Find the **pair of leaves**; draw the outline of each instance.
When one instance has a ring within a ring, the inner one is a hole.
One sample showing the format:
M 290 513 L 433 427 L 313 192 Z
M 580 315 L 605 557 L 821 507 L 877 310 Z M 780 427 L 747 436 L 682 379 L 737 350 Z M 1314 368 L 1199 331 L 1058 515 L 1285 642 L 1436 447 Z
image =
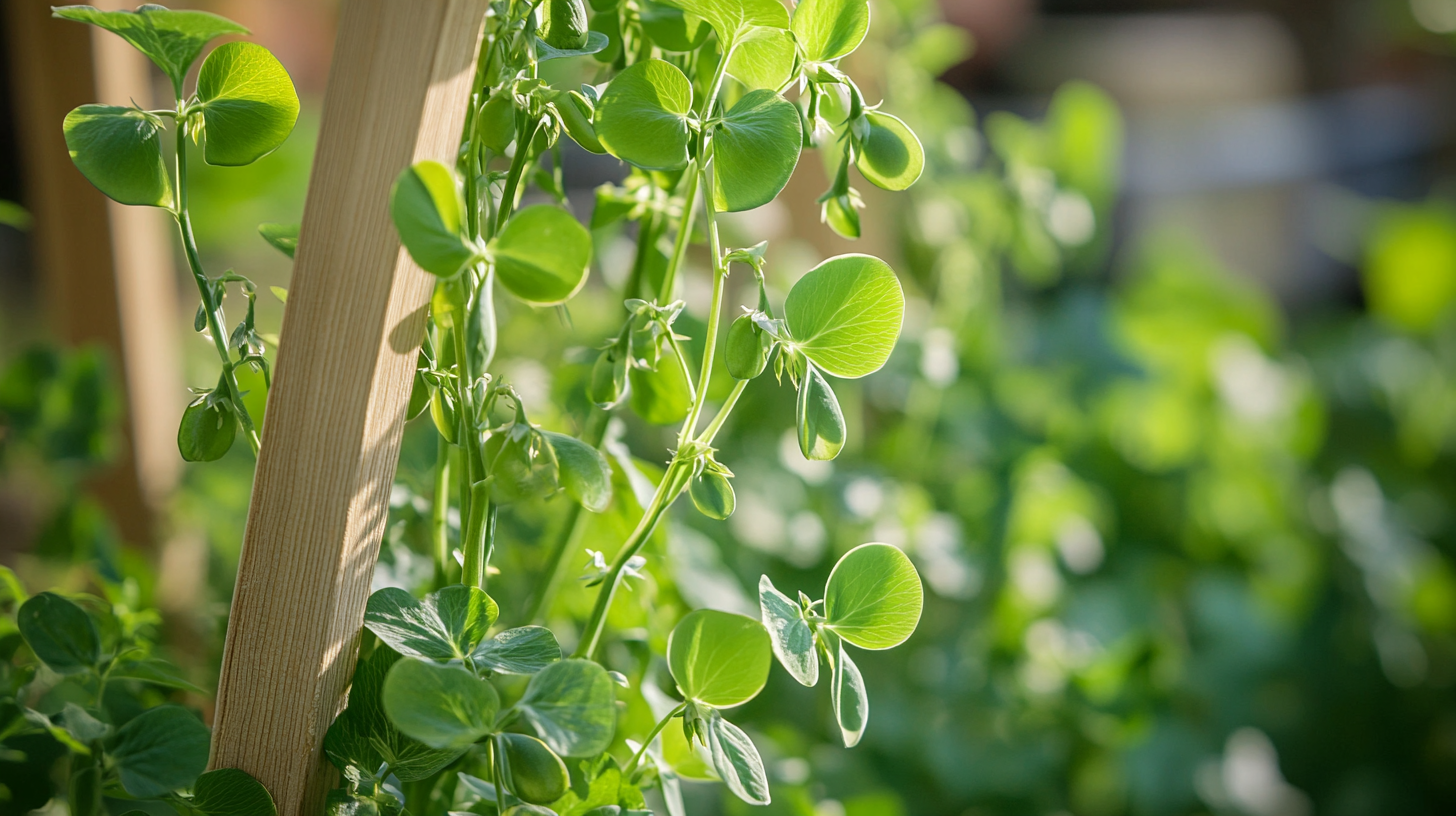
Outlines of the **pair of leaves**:
M 387 763 L 391 772 L 402 781 L 409 782 L 430 777 L 458 757 L 460 751 L 434 748 L 403 734 L 384 712 L 383 690 L 389 671 L 401 658 L 399 653 L 385 646 L 379 646 L 356 667 L 345 709 L 328 729 L 323 745 L 326 756 L 342 771 L 352 766 L 367 774 L 372 774 L 383 764 Z
M 485 635 L 498 616 L 498 606 L 485 592 L 475 587 L 452 585 L 430 594 L 422 602 L 400 588 L 385 588 L 371 595 L 366 605 L 365 625 L 394 650 L 402 654 L 431 660 L 468 662 L 478 670 L 512 674 L 534 674 L 560 658 L 560 647 L 550 630 L 539 626 L 528 626 L 507 630 L 487 639 Z
M 889 544 L 869 543 L 851 550 L 837 562 L 826 584 L 822 633 L 811 620 L 807 601 L 797 604 L 777 590 L 766 575 L 760 579 L 760 610 L 771 640 L 773 652 L 787 671 L 804 686 L 815 686 L 819 678 L 819 648 L 830 658 L 832 703 L 847 748 L 857 744 L 867 726 L 869 707 L 863 677 L 843 646 L 846 642 L 868 650 L 885 650 L 903 643 L 916 629 L 923 605 L 923 592 L 917 570 L 903 552 Z
M 442 277 L 452 277 L 481 256 L 492 261 L 497 279 L 512 294 L 531 305 L 544 306 L 561 304 L 578 292 L 586 281 L 592 252 L 590 233 L 566 211 L 548 204 L 519 209 L 484 249 L 478 248 L 463 232 L 464 204 L 453 172 L 438 162 L 424 160 L 402 171 L 391 192 L 391 215 L 404 245 L 420 268 Z

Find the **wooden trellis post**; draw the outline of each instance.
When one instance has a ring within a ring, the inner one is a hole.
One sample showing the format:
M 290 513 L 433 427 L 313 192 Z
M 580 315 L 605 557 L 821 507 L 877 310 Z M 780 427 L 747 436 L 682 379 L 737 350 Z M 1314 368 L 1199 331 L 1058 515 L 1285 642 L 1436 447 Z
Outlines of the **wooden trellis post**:
M 432 280 L 403 253 L 388 214 L 388 194 L 396 175 L 413 161 L 431 159 L 454 163 L 486 5 L 485 0 L 347 0 L 344 4 L 267 413 L 218 690 L 212 754 L 213 767 L 238 767 L 254 775 L 271 791 L 283 816 L 319 812 L 330 778 L 319 746 L 339 708 L 354 664 L 356 642 L 386 513 Z

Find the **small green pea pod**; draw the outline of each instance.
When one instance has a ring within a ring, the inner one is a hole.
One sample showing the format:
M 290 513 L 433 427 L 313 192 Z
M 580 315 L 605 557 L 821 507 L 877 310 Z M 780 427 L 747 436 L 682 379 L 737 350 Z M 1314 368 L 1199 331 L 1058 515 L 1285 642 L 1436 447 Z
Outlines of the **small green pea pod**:
M 614 346 L 603 351 L 594 363 L 588 387 L 588 398 L 600 408 L 609 409 L 617 405 L 621 400 L 627 388 L 628 355 L 622 353 Z
M 523 734 L 507 733 L 497 736 L 497 746 L 504 761 L 510 791 L 523 801 L 532 804 L 546 804 L 555 801 L 565 794 L 569 784 L 568 771 L 563 761 L 540 740 Z
M 605 148 L 600 144 L 591 121 L 593 113 L 592 106 L 583 95 L 575 91 L 570 91 L 560 95 L 554 103 L 566 131 L 581 147 L 593 153 L 606 154 Z
M 571 50 L 583 48 L 587 44 L 588 34 L 588 19 L 584 3 L 580 0 L 547 0 L 541 37 L 548 45 L 561 50 Z
M 736 504 L 735 494 L 727 474 L 710 464 L 694 477 L 689 487 L 689 493 L 695 506 L 703 515 L 716 520 L 726 520 L 734 511 Z
M 218 460 L 226 454 L 232 445 L 236 436 L 237 424 L 229 401 L 215 392 L 209 392 L 195 399 L 184 411 L 178 434 L 178 446 L 183 459 L 190 462 L 204 462 Z
M 835 458 L 843 448 L 846 436 L 846 426 L 837 398 L 827 382 L 813 365 L 809 364 L 799 388 L 796 408 L 799 444 L 804 457 L 811 460 L 830 460 Z
M 475 130 L 480 142 L 497 154 L 503 154 L 515 137 L 515 109 L 511 94 L 504 91 L 499 91 L 486 101 L 475 119 Z
M 735 319 L 731 325 L 727 334 L 725 353 L 726 367 L 730 375 L 739 380 L 751 380 L 763 373 L 767 366 L 773 347 L 772 338 L 757 325 L 749 314 L 744 314 Z
M 458 416 L 455 404 L 454 398 L 449 389 L 441 387 L 432 388 L 430 403 L 431 417 L 440 435 L 448 442 L 454 445 L 457 441 L 457 426 Z

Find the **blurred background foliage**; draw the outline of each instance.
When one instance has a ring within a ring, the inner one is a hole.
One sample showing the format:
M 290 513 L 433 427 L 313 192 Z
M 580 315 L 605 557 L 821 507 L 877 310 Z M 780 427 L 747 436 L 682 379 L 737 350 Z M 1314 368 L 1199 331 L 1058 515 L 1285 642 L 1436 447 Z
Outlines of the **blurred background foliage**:
M 777 298 L 820 257 L 856 249 L 892 257 L 909 297 L 905 334 L 885 371 L 838 388 L 852 443 L 834 463 L 803 461 L 792 436 L 792 392 L 756 381 L 718 445 L 737 482 L 738 511 L 722 524 L 682 507 L 648 549 L 648 565 L 614 607 L 609 661 L 626 673 L 654 672 L 672 622 L 695 606 L 752 612 L 757 575 L 814 593 L 842 552 L 871 539 L 901 546 L 916 560 L 929 590 L 921 627 L 905 649 L 860 661 L 875 704 L 861 748 L 839 749 L 828 700 L 779 673 L 741 716 L 769 760 L 776 801 L 762 813 L 800 816 L 1209 814 L 1370 816 L 1456 812 L 1456 202 L 1450 184 L 1456 2 L 1445 0 L 1253 3 L 885 0 L 855 66 L 924 141 L 929 169 L 905 199 L 867 192 L 863 246 L 840 243 L 812 218 L 823 171 L 809 153 L 784 200 L 730 222 L 732 246 L 770 238 L 769 277 Z M 162 647 L 211 688 L 247 505 L 252 463 L 245 451 L 184 473 L 159 555 L 126 548 L 81 487 L 113 448 L 118 409 L 95 351 L 50 351 L 7 302 L 0 395 L 6 512 L 33 520 L 8 537 L 4 559 L 35 585 L 126 581 L 166 613 Z M 204 4 L 246 21 L 300 73 L 306 116 L 285 149 L 245 170 L 206 169 L 195 194 L 199 238 L 213 266 L 246 269 L 261 285 L 287 285 L 288 264 L 252 233 L 255 222 L 297 220 L 312 152 L 331 4 Z M 597 230 L 596 276 L 569 316 L 502 303 L 501 369 L 547 428 L 579 428 L 591 350 L 614 329 L 636 233 L 615 223 Z M 640 512 L 628 498 L 658 475 L 668 442 L 663 430 L 630 420 L 612 426 L 608 443 L 619 500 L 589 524 L 547 616 L 564 639 L 587 613 L 589 551 L 614 548 Z M 424 417 L 408 428 L 375 585 L 417 586 L 431 571 L 426 539 L 434 444 Z M 492 582 L 506 624 L 522 623 L 565 507 L 559 497 L 503 512 L 496 565 L 513 580 Z M 573 207 L 588 218 L 595 185 L 621 179 L 621 169 L 578 152 L 567 157 Z M 706 255 L 693 255 L 682 332 L 702 335 Z M 692 813 L 749 812 L 715 786 L 688 786 Z M 637 733 L 648 729 L 652 700 L 631 699 L 624 715 Z M 270 301 L 259 315 L 263 331 L 276 333 L 282 306 Z M 209 351 L 188 338 L 185 352 L 201 364 Z M 592 75 L 551 77 L 564 88 Z M 752 303 L 746 279 L 732 302 Z

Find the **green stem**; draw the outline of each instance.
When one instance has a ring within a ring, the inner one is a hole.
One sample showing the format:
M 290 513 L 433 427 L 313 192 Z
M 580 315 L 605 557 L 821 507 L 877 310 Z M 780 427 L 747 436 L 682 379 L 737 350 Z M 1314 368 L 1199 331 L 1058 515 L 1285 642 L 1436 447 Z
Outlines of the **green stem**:
M 712 371 L 727 273 L 723 258 L 715 210 L 711 195 L 704 195 L 710 250 L 713 260 L 713 285 L 702 365 L 699 372 L 699 382 L 692 406 L 679 437 L 680 446 L 694 435 L 705 402 Z M 704 165 L 702 172 L 704 189 L 712 190 L 709 167 Z
M 679 224 L 679 229 L 675 239 L 673 253 L 665 272 L 658 296 L 658 304 L 665 305 L 671 300 L 678 271 L 684 260 L 690 239 L 696 209 L 695 205 L 698 189 L 699 176 L 696 159 L 688 164 L 683 197 L 683 209 Z
M 684 487 L 683 481 L 679 478 L 679 472 L 686 466 L 675 459 L 668 467 L 654 495 L 637 526 L 619 551 L 599 589 L 596 601 L 573 657 L 590 659 L 600 640 L 608 612 L 627 562 L 636 555 L 651 535 L 662 516 Z
M 516 150 L 507 178 L 501 199 L 496 227 L 498 233 L 504 226 L 515 207 L 520 181 L 528 162 L 531 146 L 540 124 L 539 118 L 532 121 L 523 131 L 518 131 Z
M 175 161 L 176 187 L 174 215 L 178 224 L 185 255 L 202 300 L 207 326 L 222 364 L 222 378 L 225 382 L 238 419 L 254 455 L 258 454 L 260 447 L 259 435 L 245 405 L 236 379 L 234 366 L 227 348 L 227 335 L 218 318 L 220 304 L 214 302 L 209 281 L 200 261 L 189 213 L 186 140 L 187 128 L 180 122 L 176 130 L 176 152 Z
M 465 531 L 465 541 L 462 583 L 467 585 L 485 589 L 487 581 L 487 567 L 495 524 L 495 505 L 489 500 L 489 482 L 481 481 L 472 485 L 469 516 Z
M 448 530 L 448 515 L 450 472 L 450 443 L 442 436 L 438 436 L 434 478 L 434 492 L 431 519 L 431 536 L 434 546 L 436 573 L 436 583 L 439 588 L 447 585 L 450 568 L 450 552 Z
M 698 439 L 700 443 L 710 446 L 748 384 L 749 380 L 739 380 L 730 394 L 714 418 Z
M 579 503 L 571 502 L 550 553 L 540 575 L 526 622 L 531 623 L 537 621 L 548 611 L 561 577 L 562 568 L 566 561 L 566 554 L 575 550 L 574 543 L 579 539 L 582 529 L 583 508 Z M 610 416 L 608 412 L 593 406 L 580 440 L 595 448 L 599 447 L 604 436 L 607 423 Z
M 622 772 L 623 777 L 629 777 L 636 768 L 652 743 L 672 719 L 682 713 L 688 704 L 684 702 L 677 706 L 657 723 L 643 742 L 641 748 L 637 751 L 624 768 Z

